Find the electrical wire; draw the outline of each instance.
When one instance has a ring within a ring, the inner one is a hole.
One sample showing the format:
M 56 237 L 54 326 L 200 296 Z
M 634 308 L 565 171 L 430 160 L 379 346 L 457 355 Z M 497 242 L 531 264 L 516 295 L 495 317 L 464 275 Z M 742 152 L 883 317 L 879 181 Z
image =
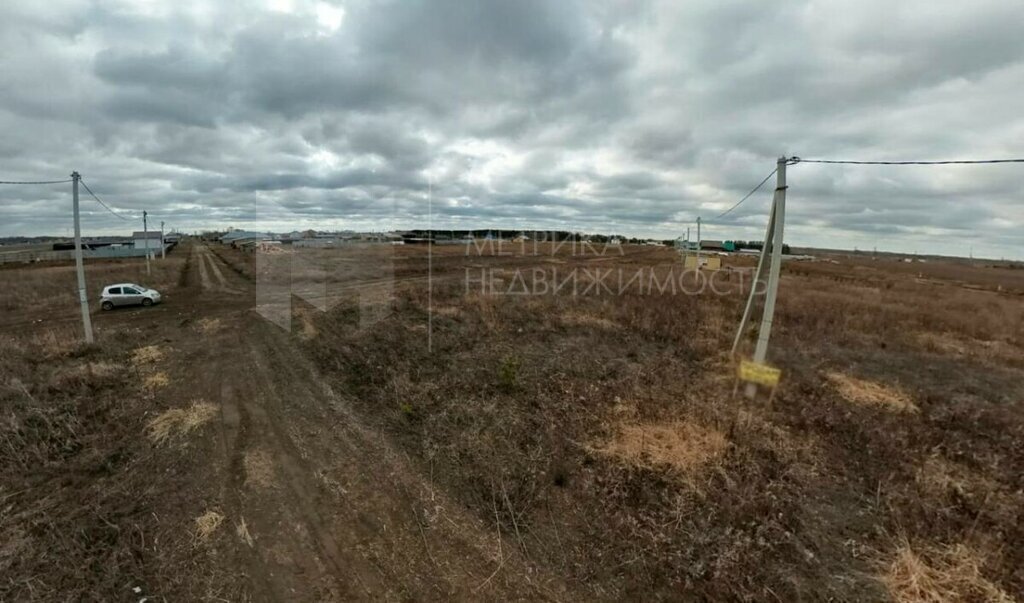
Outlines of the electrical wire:
M 849 164 L 861 166 L 939 166 L 958 165 L 985 164 L 1024 164 L 1024 159 L 980 159 L 964 160 L 942 161 L 857 161 L 822 159 L 803 159 L 795 157 L 790 160 L 796 164 L 802 163 L 809 164 Z
M 713 220 L 717 220 L 725 216 L 737 208 L 754 194 L 777 172 L 777 168 L 770 173 L 756 186 L 735 204 L 720 214 L 714 217 Z
M 35 185 L 56 184 L 67 183 L 72 182 L 72 179 L 68 179 L 64 180 L 44 181 L 0 181 L 0 184 L 9 185 Z
M 128 222 L 128 218 L 125 217 L 116 212 L 108 206 L 97 196 L 93 193 L 81 178 L 79 178 L 79 181 L 88 193 L 102 206 L 109 212 L 119 218 Z

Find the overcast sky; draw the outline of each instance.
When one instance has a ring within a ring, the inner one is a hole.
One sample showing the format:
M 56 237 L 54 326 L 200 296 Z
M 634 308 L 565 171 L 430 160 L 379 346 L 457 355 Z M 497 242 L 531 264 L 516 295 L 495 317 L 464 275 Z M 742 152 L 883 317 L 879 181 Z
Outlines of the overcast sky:
M 427 226 L 583 230 L 675 238 L 702 215 L 706 238 L 762 238 L 771 186 L 716 223 L 713 219 L 772 171 L 777 156 L 878 160 L 1024 157 L 1024 3 L 1004 0 L 847 2 L 734 0 L 626 2 L 443 1 L 174 0 L 4 0 L 0 37 L 0 180 L 57 179 L 77 169 L 94 192 L 133 220 L 121 221 L 84 196 L 85 234 L 117 234 L 141 228 L 140 210 L 183 230 L 230 227 L 383 229 Z M 931 252 L 1024 258 L 1024 165 L 944 167 L 863 167 L 802 164 L 790 167 L 786 239 L 796 245 Z M 0 186 L 0 234 L 66 234 L 70 226 L 70 186 Z

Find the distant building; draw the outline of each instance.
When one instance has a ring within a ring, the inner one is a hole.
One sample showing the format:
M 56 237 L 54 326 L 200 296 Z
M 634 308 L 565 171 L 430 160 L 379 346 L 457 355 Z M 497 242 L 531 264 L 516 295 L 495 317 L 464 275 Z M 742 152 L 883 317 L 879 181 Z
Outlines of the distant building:
M 720 251 L 733 252 L 737 251 L 734 241 L 705 240 L 701 240 L 699 244 L 700 251 L 708 251 L 713 252 Z M 698 249 L 698 243 L 695 241 L 678 240 L 676 247 L 685 251 L 697 251 Z
M 135 231 L 132 235 L 134 249 L 152 249 L 159 250 L 161 246 L 162 234 L 158 231 Z
M 736 249 L 733 241 L 705 240 L 701 240 L 700 245 L 700 249 L 703 251 L 735 251 Z
M 252 240 L 269 240 L 273 238 L 265 233 L 239 230 L 235 230 L 227 233 L 220 238 L 220 242 L 227 245 L 233 245 L 241 241 Z

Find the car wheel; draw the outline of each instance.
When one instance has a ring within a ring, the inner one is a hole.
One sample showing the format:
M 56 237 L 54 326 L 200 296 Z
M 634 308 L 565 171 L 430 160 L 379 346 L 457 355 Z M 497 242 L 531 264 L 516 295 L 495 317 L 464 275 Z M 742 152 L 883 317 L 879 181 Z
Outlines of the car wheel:
M 148 307 L 152 305 L 152 300 L 148 298 L 144 298 L 142 301 L 142 305 L 145 307 Z
M 112 310 L 114 306 L 113 306 L 112 302 L 108 301 L 104 301 L 101 305 L 101 309 L 105 311 L 107 311 Z

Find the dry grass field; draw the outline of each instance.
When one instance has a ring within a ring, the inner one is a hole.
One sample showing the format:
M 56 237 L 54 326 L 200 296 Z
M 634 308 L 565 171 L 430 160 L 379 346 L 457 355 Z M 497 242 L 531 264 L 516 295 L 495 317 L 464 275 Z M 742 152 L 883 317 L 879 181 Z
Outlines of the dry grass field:
M 670 248 L 535 246 L 469 249 L 457 246 L 368 246 L 256 256 L 221 246 L 187 245 L 156 276 L 169 301 L 158 308 L 96 314 L 100 342 L 90 348 L 71 342 L 76 323 L 36 324 L 40 306 L 74 317 L 73 274 L 64 267 L 0 270 L 5 321 L 0 371 L 0 544 L 0 599 L 220 599 L 235 600 L 457 599 L 841 601 L 1016 601 L 1024 597 L 1024 445 L 1024 270 L 975 262 L 905 263 L 856 255 L 784 265 L 770 359 L 784 374 L 773 401 L 735 396 L 730 348 L 749 282 L 750 258 L 732 258 L 703 290 Z M 145 281 L 132 266 L 91 266 L 93 287 L 104 278 Z M 288 303 L 288 331 L 259 318 L 267 299 Z
M 45 322 L 57 318 L 79 318 L 76 274 L 73 263 L 44 262 L 36 265 L 10 264 L 0 265 L 0 311 L 4 316 L 0 321 L 0 326 L 33 321 Z M 136 258 L 117 260 L 87 260 L 86 265 L 87 288 L 89 301 L 97 304 L 103 285 L 124 282 L 144 283 L 151 288 L 166 291 L 178 285 L 185 271 L 186 256 L 172 252 L 166 259 L 153 261 L 147 275 L 144 258 Z

